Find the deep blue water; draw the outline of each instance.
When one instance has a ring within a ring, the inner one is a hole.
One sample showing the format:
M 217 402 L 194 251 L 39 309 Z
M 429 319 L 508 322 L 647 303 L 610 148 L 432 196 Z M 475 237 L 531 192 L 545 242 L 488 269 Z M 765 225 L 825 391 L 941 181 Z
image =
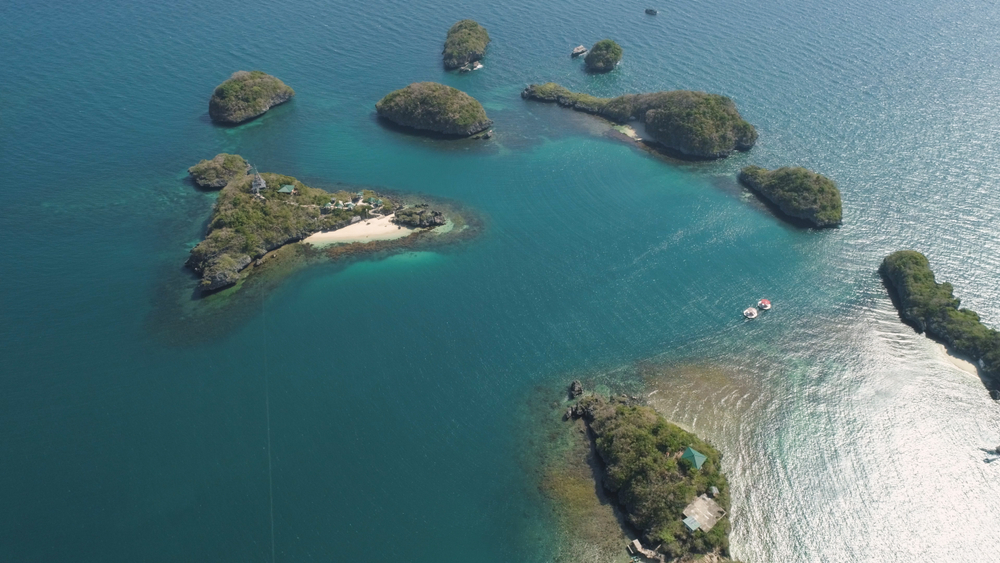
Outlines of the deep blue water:
M 219 2 L 153 3 L 43 1 L 0 5 L 0 238 L 0 560 L 14 561 L 271 561 L 271 484 L 275 560 L 547 561 L 553 535 L 521 444 L 521 406 L 577 373 L 600 373 L 647 360 L 713 363 L 739 374 L 732 385 L 670 397 L 667 413 L 720 445 L 734 489 L 732 551 L 744 561 L 904 561 L 996 558 L 1000 464 L 984 465 L 982 448 L 1000 443 L 1000 412 L 976 377 L 953 368 L 929 341 L 901 324 L 874 270 L 885 253 L 907 246 L 926 252 L 940 277 L 991 326 L 1000 326 L 1000 191 L 996 139 L 1000 130 L 1000 8 L 990 2 L 651 1 L 661 15 L 644 16 L 643 5 L 621 0 L 478 3 Z M 265 169 L 318 183 L 349 182 L 451 198 L 483 215 L 486 232 L 464 246 L 305 270 L 265 295 L 236 324 L 163 316 L 195 282 L 180 267 L 203 230 L 213 198 L 185 183 L 187 166 L 222 151 L 243 154 Z M 761 134 L 754 150 L 714 164 L 668 164 L 609 137 L 590 117 L 519 99 L 524 84 L 544 80 L 602 96 L 678 87 L 729 94 Z M 421 79 L 449 83 L 480 99 L 495 122 L 496 137 L 481 144 L 432 141 L 385 129 L 373 117 L 374 102 L 387 92 Z M 796 230 L 777 219 L 734 185 L 735 171 L 747 164 L 809 166 L 837 180 L 845 201 L 845 226 L 829 231 Z M 222 129 L 207 121 L 207 100 L 214 86 L 238 69 L 264 69 L 296 89 L 295 100 L 242 127 Z M 444 73 L 439 52 L 447 26 L 465 16 L 479 20 L 493 36 L 484 70 L 465 75 Z M 568 50 L 608 36 L 626 50 L 621 68 L 602 76 L 585 75 Z M 739 311 L 764 294 L 776 302 L 773 314 L 753 324 L 739 322 Z M 265 395 L 270 403 L 273 482 L 269 484 Z M 198 334 L 201 344 L 163 335 Z

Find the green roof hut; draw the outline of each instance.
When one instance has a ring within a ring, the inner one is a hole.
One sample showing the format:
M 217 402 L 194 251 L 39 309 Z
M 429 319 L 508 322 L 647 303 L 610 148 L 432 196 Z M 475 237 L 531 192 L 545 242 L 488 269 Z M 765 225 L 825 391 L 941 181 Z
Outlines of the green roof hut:
M 691 517 L 687 517 L 683 519 L 683 522 L 686 526 L 690 532 L 693 532 L 700 528 L 700 524 L 695 518 Z
M 689 446 L 686 449 L 680 458 L 690 461 L 695 468 L 700 470 L 703 464 L 707 460 L 707 456 L 695 450 Z
M 287 193 L 292 194 L 295 190 L 295 189 L 294 185 L 283 185 L 278 191 L 278 193 Z

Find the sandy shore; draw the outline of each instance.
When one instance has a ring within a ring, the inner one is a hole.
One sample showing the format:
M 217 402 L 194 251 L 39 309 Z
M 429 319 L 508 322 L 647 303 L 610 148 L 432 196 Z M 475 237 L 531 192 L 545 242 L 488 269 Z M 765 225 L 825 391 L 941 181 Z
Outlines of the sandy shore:
M 978 376 L 978 371 L 976 365 L 970 362 L 952 355 L 943 344 L 935 343 L 935 345 L 946 360 L 951 364 L 961 370 Z
M 405 237 L 412 233 L 413 229 L 399 226 L 391 222 L 393 215 L 361 221 L 343 228 L 333 231 L 316 233 L 306 238 L 302 242 L 319 247 L 343 243 L 363 243 L 382 240 L 393 240 Z

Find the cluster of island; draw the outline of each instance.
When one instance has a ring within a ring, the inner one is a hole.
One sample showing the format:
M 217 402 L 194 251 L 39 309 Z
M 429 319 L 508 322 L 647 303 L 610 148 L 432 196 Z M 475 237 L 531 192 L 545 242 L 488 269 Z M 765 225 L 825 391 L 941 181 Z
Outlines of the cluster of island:
M 602 462 L 604 487 L 619 503 L 628 523 L 640 536 L 629 548 L 634 557 L 665 562 L 710 553 L 717 561 L 728 556 L 729 487 L 719 470 L 721 455 L 711 445 L 672 424 L 634 398 L 606 398 L 584 393 L 575 383 L 566 417 L 584 421 Z M 292 243 L 325 244 L 394 240 L 449 224 L 446 214 L 421 202 L 404 203 L 400 198 L 368 189 L 332 192 L 308 186 L 292 176 L 259 172 L 242 157 L 224 153 L 189 168 L 193 182 L 205 189 L 221 189 L 203 240 L 193 248 L 186 264 L 200 276 L 200 288 L 207 293 L 238 284 L 252 264 L 259 265 L 274 251 Z M 755 127 L 743 119 L 732 99 L 718 94 L 683 90 L 630 94 L 607 99 L 571 91 L 555 83 L 528 85 L 520 95 L 527 100 L 553 103 L 625 126 L 634 122 L 645 138 L 631 137 L 678 158 L 711 160 L 750 150 L 759 139 Z M 949 284 L 936 284 L 926 258 L 915 251 L 900 251 L 885 258 L 880 271 L 897 295 L 902 318 L 975 360 L 984 374 L 1000 374 L 1000 333 L 983 325 L 975 312 L 960 308 Z M 490 138 L 493 123 L 480 102 L 459 89 L 433 82 L 416 82 L 387 94 L 374 105 L 378 117 L 399 126 L 443 137 Z M 823 228 L 842 224 L 842 197 L 833 180 L 801 167 L 783 167 L 773 170 L 748 165 L 739 172 L 738 181 L 773 205 L 780 214 L 797 224 Z M 243 123 L 294 97 L 294 91 L 278 79 L 259 71 L 238 71 L 215 89 L 208 105 L 211 120 L 225 124 Z M 441 57 L 446 70 L 477 70 L 491 40 L 487 31 L 474 20 L 461 20 L 449 29 Z M 580 45 L 571 55 L 584 55 L 587 72 L 610 72 L 622 61 L 623 49 L 608 38 L 587 49 Z

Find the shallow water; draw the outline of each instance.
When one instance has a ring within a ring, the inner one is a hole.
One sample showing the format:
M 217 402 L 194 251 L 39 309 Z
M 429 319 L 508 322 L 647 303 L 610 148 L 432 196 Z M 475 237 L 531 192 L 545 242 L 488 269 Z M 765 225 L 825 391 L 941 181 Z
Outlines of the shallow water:
M 82 5 L 53 0 L 1 7 L 0 161 L 6 180 L 0 193 L 0 352 L 0 506 L 0 555 L 6 561 L 265 561 L 272 560 L 265 395 L 270 402 L 275 560 L 407 560 L 548 561 L 554 529 L 524 468 L 520 405 L 538 385 L 550 390 L 577 373 L 610 374 L 637 388 L 653 380 L 639 365 L 711 364 L 734 380 L 663 395 L 666 414 L 718 444 L 733 486 L 733 551 L 742 561 L 830 561 L 989 560 L 997 552 L 998 470 L 979 449 L 1000 443 L 1000 412 L 977 379 L 949 364 L 928 341 L 900 322 L 874 270 L 885 253 L 906 246 L 925 251 L 938 275 L 991 326 L 1000 326 L 1000 257 L 994 226 L 1000 216 L 1000 162 L 991 155 L 1000 125 L 996 29 L 1000 10 L 988 2 L 702 2 L 659 5 L 656 18 L 626 2 L 388 3 L 377 6 L 310 0 L 232 5 L 216 1 L 134 5 L 110 0 Z M 483 214 L 485 233 L 460 247 L 305 269 L 278 286 L 192 343 L 185 319 L 157 315 L 192 278 L 181 265 L 201 235 L 214 198 L 185 183 L 186 166 L 225 150 L 317 186 L 347 182 L 455 199 Z M 677 87 L 729 94 L 762 135 L 754 150 L 714 164 L 667 163 L 605 135 L 606 127 L 584 115 L 518 98 L 525 83 L 553 80 L 600 96 Z M 372 115 L 375 100 L 417 79 L 446 82 L 477 96 L 497 124 L 491 142 L 438 142 L 384 128 Z M 837 180 L 845 200 L 845 226 L 833 231 L 796 230 L 743 196 L 733 177 L 747 163 L 807 165 Z M 212 88 L 236 70 L 253 68 L 275 74 L 298 91 L 295 100 L 242 127 L 220 128 L 208 123 L 206 103 Z M 439 53 L 445 30 L 460 17 L 477 18 L 493 36 L 485 69 L 464 75 L 443 73 Z M 587 76 L 568 52 L 607 36 L 623 44 L 625 62 L 609 75 Z M 738 312 L 763 295 L 776 307 L 754 323 L 743 323 Z

